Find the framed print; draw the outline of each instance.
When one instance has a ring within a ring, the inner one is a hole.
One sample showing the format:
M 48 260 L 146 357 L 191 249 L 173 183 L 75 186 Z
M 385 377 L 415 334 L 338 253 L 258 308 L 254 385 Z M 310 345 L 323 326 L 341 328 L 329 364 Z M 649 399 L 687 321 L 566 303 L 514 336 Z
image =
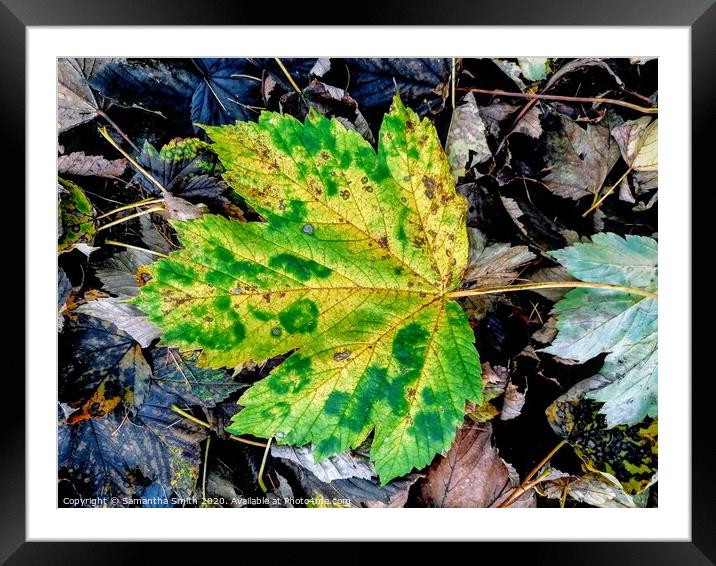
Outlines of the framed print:
M 707 185 L 716 8 L 704 1 L 672 6 L 602 4 L 598 14 L 586 15 L 573 6 L 460 5 L 367 8 L 344 26 L 302 19 L 291 6 L 268 22 L 260 12 L 212 1 L 203 6 L 119 3 L 112 10 L 76 3 L 6 2 L 2 8 L 7 162 L 23 188 L 26 223 L 26 382 L 8 379 L 8 422 L 3 439 L 3 557 L 10 564 L 123 562 L 149 546 L 185 560 L 200 556 L 196 546 L 172 542 L 237 542 L 259 553 L 267 542 L 405 541 L 484 542 L 478 551 L 535 562 L 709 564 L 716 560 L 709 411 L 711 381 L 692 369 L 692 354 L 708 333 L 691 331 L 692 263 L 710 255 L 690 218 L 703 196 L 689 187 Z

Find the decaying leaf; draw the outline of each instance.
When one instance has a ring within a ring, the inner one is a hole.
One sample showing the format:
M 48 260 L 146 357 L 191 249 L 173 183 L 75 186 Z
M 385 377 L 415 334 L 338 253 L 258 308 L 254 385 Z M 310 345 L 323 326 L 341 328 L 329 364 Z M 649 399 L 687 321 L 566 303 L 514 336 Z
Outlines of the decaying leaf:
M 213 407 L 239 389 L 239 384 L 225 371 L 197 366 L 198 356 L 194 353 L 184 353 L 168 348 L 159 348 L 152 351 L 153 382 L 161 385 L 163 389 L 179 396 L 188 404 L 206 407 Z
M 119 330 L 112 324 L 90 316 L 79 314 L 76 321 L 66 324 L 59 341 L 60 362 L 59 373 L 60 378 L 59 399 L 78 410 L 67 419 L 70 424 L 91 418 L 103 416 L 115 410 L 122 401 L 133 413 L 143 403 L 152 370 L 142 354 L 140 346 L 127 334 Z
M 200 460 L 199 442 L 206 437 L 205 429 L 187 420 L 179 418 L 169 407 L 174 403 L 181 403 L 178 398 L 169 394 L 157 386 L 151 388 L 144 404 L 133 418 L 120 409 L 100 418 L 91 418 L 72 424 L 60 423 L 59 428 L 59 460 L 60 476 L 71 482 L 79 494 L 88 491 L 95 498 L 87 500 L 86 505 L 91 507 L 116 506 L 136 506 L 133 502 L 123 499 L 142 496 L 145 487 L 157 481 L 167 495 L 174 494 L 181 497 L 191 497 L 198 476 Z M 110 497 L 118 497 L 120 501 L 111 501 Z
M 238 223 L 209 215 L 200 221 L 174 224 L 184 249 L 147 267 L 153 278 L 135 301 L 164 332 L 163 341 L 185 348 L 202 350 L 202 363 L 214 367 L 234 367 L 251 359 L 261 360 L 296 349 L 270 376 L 251 387 L 239 400 L 243 406 L 229 432 L 276 438 L 279 443 L 301 445 L 313 442 L 318 460 L 358 446 L 375 427 L 371 456 L 383 482 L 427 464 L 436 453 L 449 447 L 468 400 L 480 402 L 479 365 L 472 331 L 459 305 L 444 295 L 459 283 L 468 255 L 464 199 L 456 194 L 447 161 L 431 122 L 420 119 L 396 98 L 392 111 L 383 120 L 378 155 L 359 134 L 312 112 L 303 124 L 290 117 L 264 112 L 258 122 L 206 129 L 227 171 L 225 178 L 268 222 Z
M 446 456 L 438 459 L 428 470 L 426 476 L 421 482 L 421 494 L 428 504 L 433 507 L 496 507 L 519 484 L 518 480 L 511 476 L 508 466 L 499 456 L 498 451 L 492 444 L 492 426 L 488 423 L 480 425 L 467 426 L 459 431 L 455 442 Z M 510 507 L 534 507 L 536 503 L 533 491 L 528 491 L 516 500 Z
M 491 402 L 501 396 L 505 391 L 509 378 L 509 372 L 507 368 L 500 366 L 493 367 L 486 361 L 482 366 L 483 396 L 483 401 L 478 405 L 468 403 L 466 413 L 468 417 L 477 423 L 483 423 L 489 421 L 500 414 L 500 410 Z
M 658 170 L 658 121 L 645 116 L 636 120 L 627 122 L 612 129 L 611 133 L 618 145 L 623 159 L 634 171 L 653 172 Z
M 545 78 L 550 67 L 549 62 L 549 58 L 543 57 L 527 57 L 523 58 L 516 58 L 523 77 L 529 81 L 540 81 Z
M 95 217 L 95 212 L 92 205 L 81 188 L 74 183 L 63 179 L 58 179 L 58 183 L 61 188 L 59 209 L 62 233 L 58 240 L 58 253 L 67 252 L 84 245 L 91 246 L 96 232 Z
M 519 416 L 526 401 L 527 389 L 520 391 L 517 385 L 513 383 L 509 383 L 506 388 L 502 409 L 500 413 L 500 420 L 505 421 L 513 419 Z
M 121 176 L 124 172 L 128 162 L 124 159 L 108 160 L 101 156 L 95 155 L 87 155 L 81 151 L 65 155 L 61 155 L 58 159 L 57 167 L 59 174 L 64 174 L 82 176 L 117 177 Z
M 58 131 L 62 132 L 84 122 L 94 119 L 98 115 L 99 104 L 93 92 L 88 83 L 88 79 L 94 74 L 96 59 L 58 58 L 58 106 L 57 123 Z
M 476 281 L 481 287 L 503 285 L 508 284 L 518 277 L 518 269 L 536 257 L 527 246 L 512 246 L 507 243 L 495 243 L 488 246 L 486 235 L 474 228 L 468 228 L 469 247 L 469 263 L 463 277 L 464 282 Z
M 605 472 L 589 472 L 581 476 L 574 476 L 556 472 L 560 477 L 548 480 L 539 485 L 539 490 L 541 494 L 551 499 L 563 499 L 567 497 L 579 502 L 602 508 L 637 508 L 644 507 L 646 503 L 646 498 L 642 496 L 648 491 L 632 495 L 627 494 L 617 479 Z
M 561 132 L 551 133 L 547 138 L 547 154 L 549 162 L 549 172 L 543 180 L 549 190 L 560 196 L 576 200 L 585 196 L 593 195 L 601 188 L 607 175 L 619 157 L 619 147 L 611 140 L 609 126 L 602 124 L 588 124 L 586 129 L 570 119 L 561 117 L 562 128 Z
M 584 362 L 603 352 L 609 352 L 600 373 L 607 383 L 600 389 L 589 394 L 590 398 L 603 403 L 601 410 L 610 426 L 639 423 L 645 416 L 657 417 L 657 326 L 658 308 L 656 299 L 619 290 L 601 289 L 574 289 L 553 307 L 552 313 L 557 319 L 558 336 L 552 345 L 542 351 L 566 358 Z M 657 242 L 651 238 L 638 236 L 621 237 L 610 233 L 594 235 L 591 243 L 581 243 L 551 253 L 572 275 L 581 280 L 627 286 L 656 293 L 657 289 Z
M 110 297 L 90 301 L 78 307 L 74 312 L 85 314 L 102 320 L 114 325 L 120 330 L 126 333 L 143 348 L 147 347 L 161 335 L 161 331 L 147 319 L 146 315 L 133 305 L 129 304 L 118 298 Z
M 69 279 L 63 270 L 59 267 L 58 272 L 57 287 L 57 297 L 58 319 L 57 317 L 58 333 L 62 330 L 64 323 L 63 311 L 65 311 L 67 300 L 69 297 L 72 290 L 72 285 Z
M 273 457 L 291 461 L 309 471 L 321 482 L 329 483 L 335 480 L 353 478 L 370 479 L 376 476 L 375 470 L 367 459 L 358 456 L 349 451 L 317 461 L 310 447 L 297 447 L 273 445 L 270 452 Z
M 484 124 L 479 112 L 473 93 L 467 93 L 462 104 L 455 109 L 452 116 L 446 143 L 446 152 L 455 182 L 477 164 L 482 163 L 493 158 L 486 137 Z
M 154 261 L 155 257 L 140 250 L 130 249 L 112 256 L 97 267 L 97 275 L 103 285 L 102 289 L 120 298 L 125 298 L 137 295 L 139 291 L 139 272 L 141 267 Z
M 567 440 L 573 447 L 576 453 L 590 470 L 608 473 L 617 478 L 627 494 L 635 494 L 643 491 L 655 481 L 658 467 L 658 422 L 648 417 L 635 426 L 620 425 L 608 427 L 604 416 L 599 412 L 600 404 L 588 398 L 589 393 L 604 385 L 604 379 L 598 375 L 578 383 L 548 407 L 546 413 L 550 424 L 556 433 Z

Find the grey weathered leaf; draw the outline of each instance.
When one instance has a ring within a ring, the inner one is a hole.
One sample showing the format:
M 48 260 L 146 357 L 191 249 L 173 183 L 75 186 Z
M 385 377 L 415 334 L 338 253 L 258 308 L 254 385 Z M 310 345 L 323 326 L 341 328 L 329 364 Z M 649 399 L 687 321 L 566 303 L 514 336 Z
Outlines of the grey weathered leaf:
M 148 320 L 147 316 L 135 306 L 124 302 L 121 298 L 109 297 L 87 302 L 76 309 L 76 312 L 95 317 L 113 324 L 120 330 L 125 332 L 144 348 L 148 347 L 152 341 L 161 336 L 161 330 Z
M 504 421 L 511 420 L 519 416 L 526 401 L 527 387 L 524 391 L 520 392 L 518 386 L 513 383 L 509 383 L 506 388 L 502 409 L 500 416 L 500 420 Z
M 128 249 L 127 251 L 121 252 L 104 261 L 96 270 L 97 276 L 103 284 L 102 289 L 121 298 L 127 298 L 139 294 L 139 283 L 137 277 L 138 270 L 143 266 L 154 261 L 155 257 L 140 250 Z
M 58 310 L 57 321 L 58 333 L 62 330 L 64 322 L 63 312 L 65 309 L 66 303 L 72 290 L 71 282 L 63 270 L 59 267 L 58 272 L 58 279 L 57 304 Z
M 658 120 L 652 120 L 647 115 L 636 120 L 629 121 L 612 129 L 611 133 L 619 146 L 624 161 L 635 171 L 654 172 L 658 170 Z
M 363 458 L 349 451 L 334 456 L 317 462 L 315 460 L 313 452 L 310 446 L 298 447 L 273 445 L 271 449 L 272 457 L 291 461 L 311 472 L 319 480 L 326 483 L 341 479 L 356 478 L 369 479 L 377 475 L 373 467 L 367 458 Z
M 118 177 L 124 173 L 128 162 L 124 159 L 108 160 L 101 156 L 93 155 L 86 155 L 84 152 L 80 151 L 65 155 L 59 156 L 57 165 L 59 174 L 65 174 L 81 176 Z
M 99 104 L 93 92 L 88 83 L 88 79 L 92 75 L 97 59 L 58 58 L 58 103 L 57 126 L 60 133 L 84 122 L 94 119 L 97 115 L 99 110 Z
M 495 243 L 487 246 L 487 240 L 484 234 L 475 228 L 468 228 L 468 234 L 470 246 L 469 251 L 469 263 L 463 278 L 465 282 L 475 281 L 481 286 L 501 285 L 509 283 L 518 277 L 518 269 L 536 257 L 527 246 L 512 246 L 507 243 Z
M 461 177 L 475 165 L 486 161 L 492 158 L 492 154 L 488 145 L 485 132 L 485 126 L 479 112 L 475 99 L 474 94 L 470 92 L 465 97 L 463 103 L 454 109 L 446 142 L 446 152 L 453 176 L 455 180 Z
M 562 499 L 565 495 L 575 501 L 602 508 L 636 508 L 645 507 L 646 499 L 642 494 L 628 495 L 617 479 L 605 472 L 589 472 L 581 476 L 575 476 L 558 472 L 559 477 L 547 480 L 540 484 L 540 491 L 547 497 L 551 499 Z
M 549 163 L 549 173 L 543 180 L 548 189 L 559 196 L 576 200 L 594 194 L 601 188 L 608 173 L 619 158 L 618 145 L 611 140 L 609 127 L 602 124 L 594 125 L 589 123 L 585 129 L 573 121 L 561 116 L 562 130 L 550 133 L 547 139 L 546 153 Z

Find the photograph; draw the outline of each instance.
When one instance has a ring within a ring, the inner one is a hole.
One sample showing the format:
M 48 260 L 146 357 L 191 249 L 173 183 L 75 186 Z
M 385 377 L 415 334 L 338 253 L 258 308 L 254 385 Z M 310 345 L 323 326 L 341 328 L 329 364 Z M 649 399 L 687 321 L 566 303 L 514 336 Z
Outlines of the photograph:
M 57 508 L 658 508 L 658 109 L 659 61 L 658 57 L 325 58 L 238 58 L 57 58 L 57 475 Z M 663 505 L 668 501 L 665 435 Z M 52 306 L 48 304 L 49 332 L 54 333 Z

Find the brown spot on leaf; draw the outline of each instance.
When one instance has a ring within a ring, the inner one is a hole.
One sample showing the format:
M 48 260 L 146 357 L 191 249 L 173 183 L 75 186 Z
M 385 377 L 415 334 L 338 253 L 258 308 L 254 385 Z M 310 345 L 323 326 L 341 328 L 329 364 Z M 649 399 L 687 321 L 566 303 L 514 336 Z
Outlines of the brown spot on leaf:
M 336 361 L 342 361 L 346 359 L 350 356 L 352 352 L 349 350 L 343 350 L 345 351 L 338 352 L 334 354 L 333 359 Z

